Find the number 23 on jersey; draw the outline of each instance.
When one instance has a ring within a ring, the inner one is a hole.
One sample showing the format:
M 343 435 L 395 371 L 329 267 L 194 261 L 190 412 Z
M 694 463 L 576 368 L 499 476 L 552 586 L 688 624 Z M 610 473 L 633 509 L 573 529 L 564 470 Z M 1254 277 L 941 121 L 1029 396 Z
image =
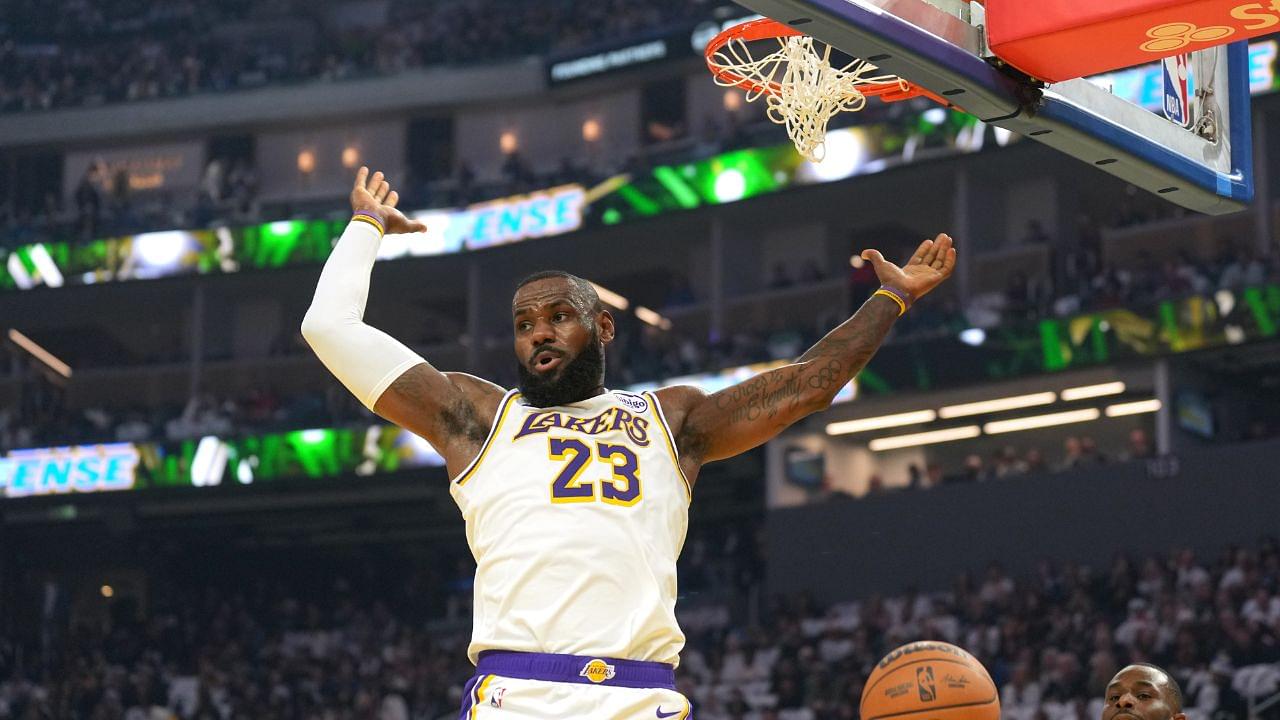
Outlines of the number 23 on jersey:
M 594 448 L 580 439 L 549 437 L 549 458 L 567 462 L 551 484 L 550 497 L 552 503 L 579 503 L 600 501 L 611 505 L 632 506 L 642 500 L 638 457 L 627 445 L 599 442 L 594 443 Z M 593 457 L 610 468 L 610 476 L 602 479 L 580 477 L 587 471 Z

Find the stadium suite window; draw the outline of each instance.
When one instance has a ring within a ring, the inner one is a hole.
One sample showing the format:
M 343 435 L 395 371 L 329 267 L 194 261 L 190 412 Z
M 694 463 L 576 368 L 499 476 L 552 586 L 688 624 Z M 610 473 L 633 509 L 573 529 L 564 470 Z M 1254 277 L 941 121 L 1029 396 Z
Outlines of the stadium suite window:
M 688 124 L 686 117 L 686 89 L 684 77 L 647 82 L 641 89 L 641 139 L 643 144 L 655 144 L 675 140 L 685 136 Z

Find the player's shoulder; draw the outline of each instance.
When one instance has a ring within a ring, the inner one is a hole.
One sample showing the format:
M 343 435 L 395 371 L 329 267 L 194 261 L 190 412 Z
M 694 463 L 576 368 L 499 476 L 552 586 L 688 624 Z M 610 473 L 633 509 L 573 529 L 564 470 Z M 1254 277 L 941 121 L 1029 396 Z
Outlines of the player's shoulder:
M 460 389 L 491 395 L 502 396 L 509 392 L 506 388 L 487 380 L 468 373 L 450 371 L 442 373 Z
M 691 406 L 707 397 L 706 391 L 693 385 L 670 385 L 655 390 L 651 393 L 661 405 L 664 413 L 669 416 L 676 415 L 682 416 Z
M 472 408 L 477 412 L 478 416 L 491 422 L 496 416 L 499 406 L 510 391 L 488 380 L 466 373 L 452 371 L 443 373 L 456 388 L 460 391 Z

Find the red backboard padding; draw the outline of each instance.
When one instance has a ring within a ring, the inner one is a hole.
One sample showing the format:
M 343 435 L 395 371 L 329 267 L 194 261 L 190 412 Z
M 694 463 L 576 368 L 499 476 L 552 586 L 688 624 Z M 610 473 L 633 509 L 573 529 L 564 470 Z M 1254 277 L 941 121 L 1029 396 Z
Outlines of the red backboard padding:
M 1149 62 L 1165 57 L 1280 31 L 1280 0 L 1028 0 L 985 0 L 988 42 L 996 55 L 1014 67 L 1040 80 L 1055 82 Z

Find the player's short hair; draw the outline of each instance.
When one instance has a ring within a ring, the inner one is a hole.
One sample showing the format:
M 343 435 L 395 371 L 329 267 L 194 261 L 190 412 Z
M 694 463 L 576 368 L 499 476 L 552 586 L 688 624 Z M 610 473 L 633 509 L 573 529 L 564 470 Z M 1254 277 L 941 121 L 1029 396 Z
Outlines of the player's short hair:
M 567 271 L 553 269 L 535 272 L 525 277 L 518 282 L 515 289 L 517 291 L 526 285 L 540 280 L 552 278 L 561 278 L 567 280 L 574 289 L 575 294 L 585 301 L 593 312 L 599 312 L 604 308 L 598 294 L 590 282 Z
M 1145 662 L 1135 662 L 1130 665 L 1153 669 L 1161 673 L 1166 677 L 1172 700 L 1174 713 L 1180 713 L 1183 709 L 1183 696 L 1181 686 L 1171 672 L 1165 669 L 1156 665 Z

